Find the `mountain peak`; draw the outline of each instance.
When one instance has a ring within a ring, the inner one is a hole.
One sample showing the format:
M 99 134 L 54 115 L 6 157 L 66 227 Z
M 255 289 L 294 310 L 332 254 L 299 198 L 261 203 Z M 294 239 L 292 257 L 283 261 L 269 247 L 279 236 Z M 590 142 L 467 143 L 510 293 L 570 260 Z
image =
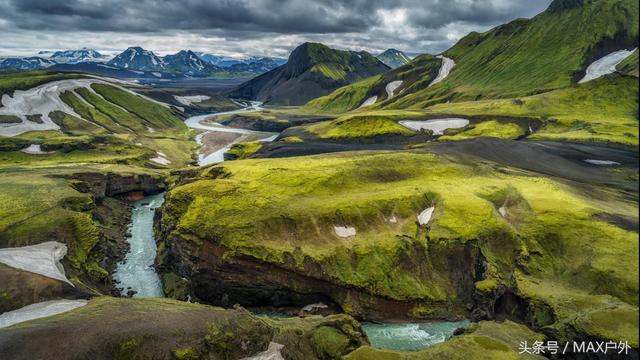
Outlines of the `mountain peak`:
M 377 56 L 376 57 L 386 65 L 392 68 L 396 68 L 401 66 L 409 62 L 410 58 L 403 52 L 393 48 L 391 48 L 386 50 Z
M 67 50 L 55 51 L 49 58 L 53 60 L 58 63 L 72 64 L 76 64 L 81 62 L 100 61 L 105 61 L 107 57 L 93 49 L 82 47 L 84 48 L 73 50 Z
M 161 70 L 164 66 L 162 60 L 151 51 L 145 50 L 137 45 L 133 47 L 129 47 L 121 53 L 108 62 L 109 65 L 125 68 L 148 71 L 154 71 Z
M 248 99 L 254 99 L 274 104 L 301 105 L 313 98 L 325 95 L 339 87 L 383 72 L 390 69 L 376 58 L 364 50 L 360 52 L 334 49 L 319 43 L 306 42 L 295 48 L 291 53 L 286 64 L 276 68 L 239 86 L 230 92 L 231 96 Z

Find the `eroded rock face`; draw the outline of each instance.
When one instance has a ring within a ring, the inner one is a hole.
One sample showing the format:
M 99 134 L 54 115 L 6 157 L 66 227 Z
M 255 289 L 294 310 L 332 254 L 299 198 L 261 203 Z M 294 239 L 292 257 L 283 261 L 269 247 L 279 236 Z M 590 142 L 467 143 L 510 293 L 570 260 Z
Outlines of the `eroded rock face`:
M 164 177 L 144 174 L 130 175 L 125 175 L 114 173 L 78 173 L 71 176 L 74 188 L 81 192 L 92 193 L 96 199 L 101 199 L 105 197 L 109 197 L 126 194 L 130 192 L 136 192 L 141 191 L 148 194 L 154 194 L 163 191 L 166 187 Z
M 199 246 L 183 239 L 161 236 L 163 242 L 157 262 L 159 270 L 163 275 L 164 288 L 167 296 L 183 300 L 190 299 L 227 307 L 237 304 L 248 307 L 294 307 L 316 302 L 323 302 L 337 306 L 349 314 L 370 320 L 423 318 L 440 319 L 451 318 L 453 313 L 465 317 L 468 304 L 472 302 L 474 280 L 477 275 L 476 263 L 480 260 L 480 254 L 472 244 L 451 246 L 433 244 L 427 249 L 418 244 L 399 255 L 403 267 L 410 271 L 421 273 L 426 282 L 432 276 L 447 277 L 456 289 L 457 299 L 449 301 L 430 301 L 426 299 L 415 299 L 411 301 L 396 300 L 375 294 L 366 289 L 343 283 L 326 275 L 326 267 L 331 265 L 319 263 L 307 257 L 303 268 L 296 267 L 292 257 L 280 264 L 269 263 L 246 255 L 235 254 L 212 241 L 205 241 Z
M 50 359 L 53 353 L 60 359 L 131 359 L 142 358 L 165 359 L 237 359 L 255 356 L 267 350 L 271 342 L 282 344 L 280 351 L 287 359 L 315 359 L 338 358 L 367 343 L 358 322 L 345 315 L 322 317 L 295 318 L 278 320 L 258 317 L 241 308 L 225 310 L 208 306 L 163 299 L 128 299 L 103 297 L 91 300 L 87 305 L 58 316 L 36 320 L 17 326 L 0 329 L 0 356 L 10 359 Z

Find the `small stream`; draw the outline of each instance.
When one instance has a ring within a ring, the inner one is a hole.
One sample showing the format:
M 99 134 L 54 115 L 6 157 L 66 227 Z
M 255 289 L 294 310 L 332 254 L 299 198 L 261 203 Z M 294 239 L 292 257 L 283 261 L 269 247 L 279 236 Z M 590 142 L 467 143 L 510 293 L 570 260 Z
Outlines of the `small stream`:
M 113 276 L 119 287 L 123 288 L 122 295 L 126 295 L 130 290 L 135 291 L 134 297 L 163 297 L 162 285 L 160 279 L 153 266 L 156 255 L 156 243 L 154 237 L 153 227 L 155 211 L 164 201 L 164 194 L 150 195 L 139 201 L 135 202 L 132 212 L 132 221 L 129 229 L 131 235 L 128 239 L 130 248 L 123 262 L 119 263 Z

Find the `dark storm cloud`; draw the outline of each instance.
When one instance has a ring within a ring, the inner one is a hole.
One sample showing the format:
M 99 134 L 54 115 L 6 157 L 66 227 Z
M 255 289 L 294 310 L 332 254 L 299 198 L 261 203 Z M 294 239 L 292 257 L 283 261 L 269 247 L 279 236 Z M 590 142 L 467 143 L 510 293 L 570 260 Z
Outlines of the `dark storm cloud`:
M 549 1 L 463 0 L 378 0 L 368 1 L 362 0 L 348 1 L 326 0 L 182 0 L 144 0 L 138 1 L 118 0 L 9 0 L 0 15 L 17 27 L 27 29 L 120 31 L 125 32 L 152 32 L 171 29 L 190 30 L 224 29 L 228 31 L 245 31 L 272 32 L 285 34 L 298 33 L 330 33 L 363 32 L 381 22 L 376 11 L 387 9 L 410 9 L 409 21 L 411 25 L 428 28 L 437 28 L 453 21 L 464 21 L 481 24 L 489 24 L 519 16 L 531 16 L 547 5 Z
M 0 51 L 12 48 L 49 48 L 70 47 L 79 45 L 112 49 L 124 48 L 130 45 L 162 46 L 151 50 L 172 51 L 178 46 L 215 47 L 230 53 L 247 52 L 285 54 L 301 41 L 320 41 L 337 47 L 366 49 L 376 51 L 390 47 L 419 52 L 435 52 L 444 50 L 470 31 L 481 31 L 519 17 L 531 17 L 547 7 L 550 0 L 355 0 L 348 1 L 328 0 L 58 0 L 0 0 L 0 27 L 4 44 L 0 44 Z M 258 48 L 254 49 L 241 49 L 248 44 Z
M 117 0 L 106 1 L 68 0 L 11 0 L 4 8 L 4 18 L 10 21 L 16 26 L 24 29 L 81 30 L 115 31 L 130 32 L 151 32 L 174 29 L 188 30 L 225 29 L 229 31 L 258 31 L 282 33 L 338 33 L 365 29 L 373 20 L 365 14 L 352 11 L 339 1 L 266 0 L 240 1 L 219 0 L 215 1 L 197 0 L 171 1 L 143 0 L 139 1 Z

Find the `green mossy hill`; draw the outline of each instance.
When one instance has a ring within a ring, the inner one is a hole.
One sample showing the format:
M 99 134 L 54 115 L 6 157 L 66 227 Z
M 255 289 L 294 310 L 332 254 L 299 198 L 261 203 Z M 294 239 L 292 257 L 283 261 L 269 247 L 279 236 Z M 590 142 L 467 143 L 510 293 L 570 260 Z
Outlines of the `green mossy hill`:
M 483 33 L 471 32 L 442 55 L 455 60 L 455 65 L 449 75 L 442 82 L 429 87 L 433 77 L 426 77 L 398 95 L 375 106 L 394 109 L 411 108 L 425 108 L 437 103 L 486 99 L 523 97 L 565 87 L 575 83 L 583 76 L 586 68 L 595 60 L 614 51 L 638 47 L 638 2 L 634 0 L 585 0 L 569 6 L 557 5 L 563 2 L 554 2 L 549 9 L 530 19 L 518 19 Z M 340 89 L 326 97 L 318 99 L 306 105 L 314 109 L 330 112 L 341 112 L 354 109 L 364 100 L 371 90 L 371 83 Z M 428 72 L 420 71 L 421 56 L 404 66 L 381 75 L 385 76 L 401 69 L 426 74 L 433 73 L 430 67 Z M 630 73 L 637 68 L 637 62 L 629 59 L 627 65 Z
M 524 135 L 524 130 L 516 124 L 512 123 L 502 123 L 495 120 L 490 120 L 468 127 L 470 128 L 453 135 L 445 135 L 438 138 L 441 141 L 445 141 L 462 140 L 484 136 L 501 138 L 506 139 L 516 139 Z
M 472 33 L 463 38 L 453 47 L 445 52 L 445 56 L 453 58 L 456 62 L 456 66 L 447 79 L 435 87 L 434 91 L 445 90 L 449 93 L 459 93 L 458 97 L 466 99 L 523 96 L 567 86 L 577 81 L 591 62 L 613 51 L 638 46 L 638 2 L 634 0 L 586 0 L 576 6 L 556 9 L 552 4 L 548 10 L 529 20 L 519 19 L 481 34 Z M 416 99 L 426 94 L 416 94 Z
M 251 142 L 243 142 L 232 145 L 230 149 L 224 155 L 225 159 L 232 160 L 236 160 L 245 159 L 249 157 L 261 149 L 263 143 L 256 141 Z
M 133 299 L 100 297 L 91 300 L 87 305 L 63 314 L 22 323 L 8 328 L 0 329 L 0 353 L 9 358 L 50 359 L 51 353 L 64 354 L 64 358 L 77 359 L 181 359 L 210 359 L 223 360 L 249 357 L 266 350 L 271 341 L 284 345 L 281 353 L 288 359 L 298 360 L 313 359 L 337 359 L 367 342 L 360 332 L 360 324 L 351 318 L 343 315 L 275 320 L 258 317 L 241 308 L 228 310 L 166 299 Z M 75 343 L 71 348 L 68 343 Z
M 463 334 L 455 336 L 443 343 L 438 344 L 425 350 L 414 352 L 402 352 L 382 350 L 366 346 L 360 348 L 346 356 L 344 360 L 366 360 L 370 359 L 391 360 L 465 360 L 469 359 L 486 360 L 523 360 L 546 359 L 543 355 L 525 354 L 520 354 L 519 346 L 522 341 L 527 341 L 530 348 L 535 341 L 544 341 L 544 336 L 530 330 L 526 326 L 507 321 L 500 323 L 483 321 L 472 325 Z
M 527 138 L 534 140 L 572 140 L 576 141 L 614 143 L 634 146 L 638 146 L 638 78 L 623 76 L 613 74 L 599 79 L 542 94 L 520 98 L 497 100 L 487 100 L 440 104 L 427 108 L 426 113 L 432 116 L 439 114 L 463 117 L 468 116 L 499 116 L 519 118 L 531 118 L 542 122 L 542 127 Z
M 596 219 L 594 213 L 613 213 L 637 219 L 637 204 L 612 193 L 593 189 L 586 191 L 537 175 L 490 165 L 473 159 L 414 152 L 375 153 L 354 152 L 339 154 L 282 159 L 262 159 L 235 161 L 203 170 L 199 179 L 169 191 L 161 219 L 162 238 L 176 254 L 186 251 L 211 263 L 213 274 L 220 261 L 241 257 L 243 261 L 272 264 L 279 269 L 307 277 L 308 291 L 316 291 L 312 281 L 321 280 L 331 299 L 349 313 L 366 317 L 374 313 L 356 297 L 368 295 L 373 303 L 383 298 L 412 306 L 395 306 L 396 316 L 436 318 L 443 316 L 442 307 L 448 307 L 447 314 L 464 313 L 463 305 L 472 301 L 475 282 L 489 278 L 516 293 L 514 270 L 520 268 L 532 277 L 579 291 L 610 296 L 628 304 L 636 304 L 638 297 L 637 234 Z M 433 204 L 435 209 L 428 227 L 418 226 L 415 216 Z M 352 226 L 357 235 L 345 238 L 336 235 L 333 226 Z M 179 266 L 192 260 L 174 261 L 166 267 L 177 273 L 193 271 Z M 289 283 L 288 277 L 268 279 L 286 290 Z M 485 274 L 476 275 L 476 262 L 485 263 Z M 349 297 L 325 284 L 350 289 Z M 497 209 L 505 203 L 506 215 L 502 216 Z M 303 293 L 305 285 L 296 285 L 295 291 Z
M 325 95 L 342 86 L 386 71 L 390 68 L 370 54 L 364 51 L 358 52 L 337 50 L 318 43 L 304 43 L 292 51 L 286 64 L 248 81 L 230 92 L 229 96 L 239 98 L 263 101 L 268 104 L 291 105 L 301 105 L 314 98 Z
M 391 102 L 385 87 L 392 81 L 402 81 L 400 85 L 394 92 L 394 98 L 401 94 L 405 95 L 426 88 L 437 75 L 443 61 L 431 55 L 425 54 L 417 57 L 407 64 L 395 69 L 340 88 L 325 96 L 313 100 L 307 103 L 304 108 L 311 111 L 330 113 L 340 113 L 358 109 L 365 100 L 373 96 L 378 96 L 375 104 L 364 108 L 368 110 L 381 107 Z
M 388 116 L 380 116 L 364 114 L 360 115 L 345 115 L 334 120 L 317 123 L 303 127 L 304 131 L 311 133 L 323 139 L 349 139 L 382 136 L 411 136 L 417 133 L 399 124 Z
M 519 139 L 527 133 L 527 124 L 540 121 L 538 118 L 530 117 L 514 116 L 475 114 L 456 115 L 455 117 L 467 118 L 472 122 L 463 128 L 445 130 L 443 136 L 435 135 L 430 131 L 426 130 L 416 131 L 400 124 L 401 120 L 410 120 L 417 121 L 453 117 L 446 113 L 440 114 L 439 112 L 427 110 L 371 110 L 347 113 L 331 121 L 324 121 L 293 128 L 284 133 L 284 136 L 293 135 L 311 140 L 317 140 L 347 142 L 394 142 L 420 146 L 429 140 L 437 139 L 443 141 L 463 140 L 480 137 L 493 137 L 507 139 Z M 457 108 L 455 103 L 452 107 L 453 111 Z
M 639 75 L 639 65 L 638 48 L 633 53 L 617 66 L 617 71 L 623 74 L 638 77 Z

